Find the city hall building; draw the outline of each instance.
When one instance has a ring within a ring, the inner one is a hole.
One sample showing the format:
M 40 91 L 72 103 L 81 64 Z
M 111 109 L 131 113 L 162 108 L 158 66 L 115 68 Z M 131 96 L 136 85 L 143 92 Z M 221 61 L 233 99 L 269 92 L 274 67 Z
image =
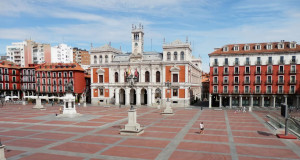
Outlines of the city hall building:
M 124 53 L 120 50 L 107 45 L 97 48 L 91 48 L 90 52 L 91 56 L 91 73 L 92 104 L 97 105 L 115 104 L 116 105 L 145 105 L 150 106 L 158 103 L 165 103 L 169 99 L 173 106 L 178 106 L 183 107 L 189 105 L 191 101 L 197 97 L 201 98 L 201 77 L 202 73 L 201 66 L 201 60 L 197 59 L 192 56 L 192 49 L 190 44 L 187 39 L 185 43 L 178 40 L 168 44 L 164 42 L 162 53 L 152 51 L 148 52 L 144 52 L 144 38 L 143 25 L 133 26 L 131 34 L 132 40 L 132 53 Z M 136 77 L 135 83 L 131 87 L 126 78 L 131 75 Z M 172 86 L 168 87 L 164 83 L 170 82 Z
M 298 60 L 300 57 L 300 46 L 293 41 L 291 42 L 282 41 L 280 42 L 259 43 L 241 44 L 232 44 L 226 45 L 221 48 L 216 48 L 215 51 L 209 54 L 210 60 L 210 84 L 209 107 L 216 106 L 222 107 L 223 106 L 257 106 L 270 107 L 280 106 L 281 103 L 286 103 L 290 106 L 299 106 L 300 88 L 299 79 L 300 81 L 300 65 Z

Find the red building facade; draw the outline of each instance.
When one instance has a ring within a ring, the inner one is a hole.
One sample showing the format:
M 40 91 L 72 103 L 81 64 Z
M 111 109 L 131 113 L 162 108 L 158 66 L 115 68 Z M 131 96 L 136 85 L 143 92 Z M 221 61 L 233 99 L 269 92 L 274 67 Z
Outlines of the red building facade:
M 11 62 L 7 61 L 0 61 L 0 93 L 1 95 L 10 96 L 20 96 L 21 83 L 20 80 L 20 67 L 17 65 Z
M 280 103 L 286 103 L 293 106 L 299 106 L 300 84 L 299 85 L 300 74 L 297 74 L 300 69 L 300 65 L 297 59 L 300 57 L 300 46 L 294 42 L 288 42 L 282 41 L 280 42 L 241 44 L 230 44 L 217 49 L 209 55 L 210 57 L 210 85 L 209 106 L 220 106 L 218 107 L 227 106 L 261 106 L 265 107 L 269 106 L 274 107 L 280 105 Z

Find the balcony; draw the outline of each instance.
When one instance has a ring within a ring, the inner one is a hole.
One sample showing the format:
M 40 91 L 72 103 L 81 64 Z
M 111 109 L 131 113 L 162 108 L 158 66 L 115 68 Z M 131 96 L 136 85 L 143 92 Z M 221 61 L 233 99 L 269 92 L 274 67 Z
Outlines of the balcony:
M 231 83 L 234 85 L 238 85 L 239 83 L 239 81 L 235 81 Z
M 250 75 L 250 71 L 244 71 L 244 75 Z
M 235 75 L 239 75 L 241 73 L 238 71 L 234 71 L 233 75 L 234 74 Z
M 277 75 L 284 74 L 284 70 L 279 70 L 277 73 L 279 74 Z
M 261 65 L 261 61 L 257 61 L 256 60 L 255 65 Z
M 273 70 L 268 70 L 267 69 L 266 74 L 273 74 Z
M 268 65 L 273 65 L 273 60 L 267 60 L 266 63 Z
M 223 85 L 226 85 L 230 83 L 227 81 L 223 81 Z
M 234 65 L 238 66 L 239 64 L 239 62 L 234 62 Z
M 279 85 L 284 84 L 284 80 L 280 80 L 276 83 Z
M 253 93 L 257 94 L 261 94 L 261 90 L 255 90 L 255 92 Z
M 273 84 L 273 80 L 266 80 L 265 84 Z
M 228 61 L 227 63 L 225 62 L 224 61 L 223 66 L 228 66 Z
M 224 94 L 228 94 L 228 90 L 223 90 L 222 94 L 223 93 Z
M 218 84 L 218 81 L 213 81 L 213 84 Z
M 250 61 L 246 61 L 245 64 L 246 65 L 250 65 Z
M 217 62 L 213 62 L 213 66 L 218 66 L 220 64 Z
M 296 80 L 290 80 L 289 83 L 290 85 L 294 85 L 298 83 L 297 82 Z
M 239 94 L 239 90 L 233 90 L 233 94 Z
M 290 70 L 290 74 L 296 74 L 296 70 Z
M 261 71 L 255 71 L 255 74 L 261 74 Z
M 218 93 L 218 91 L 217 90 L 213 90 L 213 93 Z
M 295 59 L 291 59 L 290 62 L 290 64 L 296 64 L 297 62 L 297 60 Z
M 279 59 L 278 64 L 285 64 L 285 61 L 284 60 L 280 60 Z
M 261 84 L 261 80 L 257 80 L 256 79 L 255 84 Z
M 283 94 L 284 93 L 283 90 L 279 90 L 278 89 L 277 94 Z
M 213 75 L 218 75 L 218 72 L 213 72 Z M 60 78 L 60 77 L 59 76 L 59 78 Z
M 223 72 L 223 75 L 229 75 L 229 72 Z
M 266 94 L 272 94 L 272 91 L 270 90 L 266 90 Z
M 289 94 L 295 94 L 296 93 L 295 90 L 291 90 L 290 89 Z
M 244 90 L 244 94 L 250 94 L 250 91 L 248 90 Z

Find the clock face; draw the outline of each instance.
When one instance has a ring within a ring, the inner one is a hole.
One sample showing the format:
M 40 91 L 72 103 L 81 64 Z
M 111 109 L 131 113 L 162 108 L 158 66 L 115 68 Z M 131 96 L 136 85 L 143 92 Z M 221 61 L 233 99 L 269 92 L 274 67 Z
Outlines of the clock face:
M 135 46 L 138 46 L 138 43 L 135 43 Z

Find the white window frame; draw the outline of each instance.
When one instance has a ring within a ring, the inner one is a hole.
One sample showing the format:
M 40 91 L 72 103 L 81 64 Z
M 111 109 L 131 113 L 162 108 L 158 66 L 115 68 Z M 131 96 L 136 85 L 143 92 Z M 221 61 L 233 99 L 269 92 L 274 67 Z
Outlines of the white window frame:
M 292 93 L 296 93 L 296 86 L 294 85 L 290 85 L 289 92 L 290 94 L 291 92 L 291 88 L 294 87 L 294 92 Z
M 180 81 L 179 72 L 171 72 L 171 82 L 174 83 L 180 83 Z M 178 82 L 174 82 L 173 79 L 173 75 L 176 74 L 178 75 Z M 150 78 L 150 72 L 149 73 L 149 79 Z M 151 79 L 148 80 L 150 81 L 148 82 L 151 82 Z
M 255 50 L 261 50 L 261 45 L 260 44 L 256 44 L 255 46 Z
M 238 82 L 239 84 L 239 76 L 234 76 L 234 77 L 233 81 L 236 82 L 235 79 L 236 77 L 238 80 L 237 84 Z
M 215 77 L 217 80 L 216 81 L 218 85 L 218 76 L 214 76 L 213 78 L 213 82 L 215 85 Z M 172 82 L 173 82 L 173 81 L 172 80 Z
M 178 98 L 179 96 L 179 88 L 172 88 L 171 91 L 172 98 Z M 174 89 L 175 90 L 177 90 L 177 96 L 173 96 Z
M 284 85 L 278 85 L 278 91 L 276 92 L 279 92 L 279 87 L 282 87 L 282 93 L 284 93 Z
M 213 88 L 213 93 L 217 93 L 218 93 L 218 86 L 214 85 Z M 215 92 L 215 88 L 216 88 L 216 92 Z
M 234 88 L 234 94 L 236 90 L 235 88 L 237 87 L 237 91 L 239 91 L 239 86 L 238 85 L 234 85 L 233 90 Z
M 255 89 L 255 93 L 261 93 L 261 86 L 259 85 L 255 85 Z M 256 92 L 257 90 L 256 91 L 257 86 L 259 88 L 259 92 Z
M 272 93 L 272 85 L 267 85 L 266 88 L 266 93 L 268 91 L 268 87 L 271 87 L 270 93 Z
M 2 82 L 1 84 L 0 82 L 0 89 L 4 89 L 3 86 Z
M 284 49 L 284 43 L 278 43 L 278 49 Z
M 223 93 L 225 93 L 224 91 L 226 86 L 227 88 L 227 92 L 226 93 L 228 93 L 228 85 L 224 85 L 223 88 Z
M 228 76 L 224 76 L 223 79 L 223 83 L 225 83 L 225 78 L 227 78 L 227 83 L 229 83 L 229 77 Z
M 244 87 L 244 93 L 250 93 L 250 86 L 249 85 L 245 85 Z M 245 92 L 246 91 L 246 87 L 248 87 L 248 92 Z
M 249 51 L 250 49 L 250 45 L 245 45 L 244 48 L 245 51 Z
M 239 47 L 240 46 L 236 45 L 232 48 L 234 48 L 234 51 L 239 51 Z
M 295 42 L 291 42 L 289 46 L 291 47 L 289 48 L 296 48 L 296 43 Z
M 9 89 L 9 84 L 7 82 L 5 85 L 5 89 Z
M 229 47 L 228 46 L 224 46 L 226 47 L 223 47 L 223 52 L 228 52 L 229 51 Z
M 272 48 L 272 44 L 267 44 L 266 47 L 267 50 L 271 50 Z

